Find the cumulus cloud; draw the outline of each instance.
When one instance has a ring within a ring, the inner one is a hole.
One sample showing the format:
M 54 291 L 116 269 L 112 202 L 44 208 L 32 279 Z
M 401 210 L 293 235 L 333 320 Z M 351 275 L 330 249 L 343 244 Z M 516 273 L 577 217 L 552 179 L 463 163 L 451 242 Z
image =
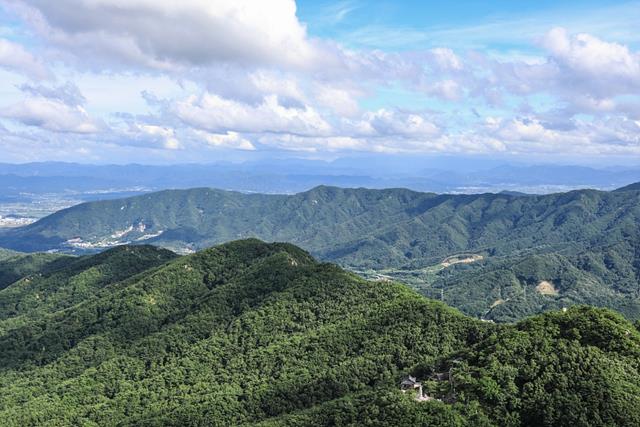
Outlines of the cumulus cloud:
M 451 101 L 457 101 L 462 99 L 464 93 L 464 89 L 459 83 L 454 80 L 448 79 L 436 82 L 426 88 L 425 87 L 425 92 L 429 94 L 434 95 L 439 98 L 444 99 Z
M 441 70 L 448 71 L 459 71 L 463 69 L 463 63 L 460 57 L 454 53 L 451 49 L 447 48 L 435 48 L 430 51 L 430 56 L 433 60 L 433 64 Z
M 34 80 L 43 80 L 51 77 L 49 70 L 37 59 L 22 46 L 5 39 L 0 39 L 0 67 L 10 71 L 25 75 Z
M 496 133 L 501 139 L 508 141 L 534 141 L 547 140 L 551 143 L 555 138 L 555 134 L 551 131 L 545 128 L 538 120 L 525 118 L 516 118 L 502 122 Z
M 61 86 L 50 86 L 23 84 L 18 88 L 27 95 L 22 101 L 0 108 L 0 117 L 12 119 L 25 125 L 55 132 L 87 134 L 96 133 L 107 129 L 105 123 L 101 120 L 92 118 L 86 110 L 84 106 L 86 99 L 75 85 L 69 82 Z
M 131 126 L 131 130 L 130 134 L 136 139 L 140 141 L 145 141 L 155 143 L 160 142 L 163 148 L 170 150 L 175 150 L 183 148 L 182 143 L 177 138 L 174 129 L 168 127 L 148 124 L 140 124 L 136 123 Z
M 542 39 L 542 45 L 548 54 L 547 61 L 531 64 L 519 61 L 494 65 L 494 69 L 499 69 L 496 84 L 506 82 L 505 87 L 517 95 L 551 90 L 570 100 L 576 98 L 598 100 L 614 97 L 618 95 L 637 95 L 640 88 L 640 53 L 631 51 L 628 47 L 617 43 L 608 42 L 584 33 L 571 35 L 563 28 L 553 28 Z
M 58 100 L 41 97 L 29 97 L 22 101 L 4 108 L 0 108 L 0 116 L 14 120 L 28 126 L 34 126 L 43 129 L 55 132 L 65 132 L 86 134 L 99 132 L 103 128 L 103 124 L 99 121 L 91 118 L 85 109 L 79 105 L 68 105 Z
M 215 134 L 203 131 L 197 130 L 196 129 L 195 134 L 209 145 L 218 148 L 227 148 L 251 151 L 255 150 L 255 147 L 248 139 L 244 138 L 236 132 L 228 131 L 223 134 Z
M 353 116 L 357 114 L 360 109 L 358 104 L 357 97 L 361 95 L 360 91 L 352 89 L 347 89 L 325 84 L 316 84 L 313 93 L 313 97 L 315 102 L 319 105 L 328 108 L 339 115 L 348 116 Z
M 247 74 L 247 80 L 243 84 L 248 85 L 251 91 L 260 95 L 276 95 L 282 98 L 287 98 L 302 101 L 306 100 L 306 95 L 298 79 L 291 75 L 284 75 L 275 71 L 269 70 L 258 70 Z
M 313 152 L 326 151 L 330 152 L 351 151 L 400 152 L 441 151 L 450 146 L 449 142 L 443 142 L 441 129 L 423 114 L 380 109 L 374 112 L 364 112 L 358 118 L 334 120 L 326 133 L 302 132 L 297 133 L 284 130 L 277 132 L 263 132 L 254 134 L 261 147 L 266 147 L 285 150 Z M 243 149 L 255 149 L 256 147 L 247 140 L 244 145 L 238 142 L 243 140 L 238 132 L 228 131 L 223 135 L 195 131 L 211 145 Z
M 620 44 L 607 42 L 588 34 L 582 33 L 570 36 L 564 28 L 554 28 L 543 38 L 543 45 L 549 52 L 551 61 L 558 66 L 558 77 L 564 76 L 563 82 L 568 87 L 579 85 L 587 94 L 600 97 L 609 97 L 614 94 L 636 92 L 640 89 L 640 54 L 636 52 L 631 52 L 628 47 Z
M 355 114 L 359 109 L 343 99 L 331 100 L 335 103 L 346 102 L 346 106 L 333 106 L 330 110 L 324 112 L 296 102 L 286 106 L 276 95 L 265 96 L 260 102 L 253 104 L 230 100 L 208 92 L 198 96 L 194 95 L 182 100 L 165 101 L 163 105 L 169 105 L 163 113 L 178 119 L 185 125 L 217 136 L 206 140 L 214 145 L 229 141 L 237 141 L 240 133 L 249 134 L 278 134 L 279 140 L 294 141 L 289 137 L 302 137 L 333 140 L 333 145 L 323 144 L 328 147 L 346 146 L 366 148 L 369 141 L 373 138 L 433 139 L 443 131 L 424 113 L 382 109 Z M 335 112 L 342 108 L 347 109 L 352 117 L 336 116 Z M 364 138 L 356 144 L 356 138 Z M 282 135 L 289 135 L 283 139 Z
M 307 37 L 305 27 L 296 18 L 296 5 L 294 0 L 275 0 L 266 2 L 259 0 L 184 0 L 179 2 L 170 0 L 112 0 L 90 1 L 62 0 L 54 2 L 46 0 L 25 0 L 32 7 L 23 13 L 37 28 L 55 42 L 63 46 L 87 51 L 118 59 L 128 63 L 132 62 L 161 69 L 167 69 L 181 65 L 203 65 L 215 62 L 234 62 L 253 65 L 260 64 L 305 67 L 317 54 L 316 49 Z
M 374 112 L 366 112 L 360 121 L 348 122 L 346 128 L 351 130 L 355 136 L 376 136 L 406 138 L 431 138 L 438 135 L 440 131 L 439 127 L 420 114 L 416 113 L 406 113 L 384 109 L 380 109 Z
M 188 125 L 204 130 L 219 133 L 230 131 L 255 133 L 266 132 L 314 135 L 329 134 L 331 127 L 316 110 L 309 106 L 303 105 L 284 106 L 276 95 L 267 96 L 260 102 L 254 105 L 220 97 L 214 94 L 205 93 L 200 96 L 193 95 L 184 100 L 176 102 L 173 108 L 174 114 Z
M 493 140 L 502 145 L 504 151 L 508 151 L 516 154 L 529 153 L 542 153 L 551 154 L 555 153 L 586 154 L 640 154 L 640 122 L 620 117 L 613 117 L 593 120 L 577 119 L 572 119 L 571 126 L 559 128 L 535 116 L 505 118 L 487 117 L 482 125 L 473 132 L 479 137 L 486 140 Z

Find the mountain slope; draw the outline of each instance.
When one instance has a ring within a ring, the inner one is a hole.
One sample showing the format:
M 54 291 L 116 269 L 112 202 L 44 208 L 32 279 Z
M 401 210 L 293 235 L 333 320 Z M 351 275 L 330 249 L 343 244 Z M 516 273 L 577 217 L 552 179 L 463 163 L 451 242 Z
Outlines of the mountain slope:
M 438 302 L 430 301 L 398 284 L 365 281 L 330 264 L 319 263 L 295 246 L 247 240 L 227 244 L 157 266 L 128 280 L 107 284 L 72 307 L 51 310 L 17 328 L 0 333 L 0 415 L 7 426 L 44 424 L 71 425 L 263 425 L 404 425 L 408 422 L 432 425 L 585 425 L 587 419 L 594 425 L 633 425 L 639 421 L 640 385 L 640 333 L 623 318 L 605 310 L 582 308 L 540 316 L 514 326 L 498 325 L 472 320 Z M 410 372 L 424 379 L 425 391 L 443 401 L 419 402 L 398 390 L 400 378 Z M 428 380 L 433 372 L 452 374 L 451 381 Z M 600 395 L 608 396 L 595 404 Z
M 49 313 L 63 310 L 72 306 L 99 292 L 102 288 L 124 280 L 129 280 L 137 274 L 163 264 L 177 256 L 173 253 L 167 250 L 150 246 L 124 246 L 114 248 L 93 256 L 75 257 L 45 254 L 24 255 L 15 260 L 0 261 L 0 273 L 13 266 L 12 275 L 22 275 L 0 291 L 0 331 L 14 329 L 28 322 L 28 319 L 40 318 Z M 23 269 L 15 270 L 16 263 Z
M 573 252 L 563 251 L 489 259 L 472 265 L 456 266 L 437 276 L 429 286 L 421 288 L 426 295 L 436 297 L 442 294 L 446 302 L 468 313 L 500 321 L 513 321 L 533 314 L 552 309 L 558 309 L 576 304 L 586 304 L 615 309 L 631 319 L 640 319 L 640 295 L 639 258 L 640 248 L 637 242 L 624 241 L 615 245 L 597 246 Z
M 310 191 L 290 196 L 245 194 L 208 189 L 172 190 L 124 199 L 86 203 L 56 213 L 28 226 L 6 231 L 0 235 L 0 246 L 11 249 L 38 250 L 84 248 L 80 241 L 100 247 L 127 242 L 148 242 L 197 248 L 245 236 L 255 236 L 268 240 L 290 241 L 302 245 L 320 256 L 347 264 L 365 266 L 381 263 L 391 266 L 410 264 L 420 266 L 458 251 L 475 250 L 491 251 L 498 255 L 539 246 L 566 246 L 567 242 L 601 240 L 605 231 L 614 230 L 618 235 L 603 237 L 610 240 L 626 233 L 637 233 L 632 224 L 640 215 L 640 192 L 604 192 L 585 190 L 541 196 L 515 196 L 504 194 L 458 195 L 439 195 L 399 189 L 377 190 L 318 187 Z
M 640 191 L 640 182 L 636 182 L 623 187 L 619 188 L 613 191 L 619 192 L 626 191 Z
M 37 253 L 31 254 L 24 254 L 8 251 L 0 256 L 0 291 L 17 280 L 31 274 L 39 272 L 44 272 L 65 264 L 66 261 L 72 259 L 72 257 L 58 254 Z
M 290 196 L 245 194 L 208 189 L 166 191 L 126 199 L 83 204 L 54 214 L 26 227 L 7 231 L 0 235 L 0 246 L 23 250 L 59 249 L 69 251 L 95 250 L 126 242 L 149 243 L 186 251 L 245 237 L 256 237 L 269 241 L 288 241 L 299 245 L 321 259 L 332 261 L 368 277 L 384 275 L 409 283 L 430 297 L 440 297 L 471 315 L 498 320 L 512 320 L 546 309 L 585 303 L 615 307 L 634 319 L 639 317 L 640 276 L 640 191 L 606 192 L 585 190 L 541 196 L 500 194 L 461 195 L 440 195 L 399 189 L 377 190 L 319 187 L 310 191 Z M 481 262 L 443 267 L 445 259 L 465 254 Z M 559 292 L 542 294 L 535 289 L 542 282 L 549 282 Z M 522 266 L 520 274 L 509 271 L 509 264 Z

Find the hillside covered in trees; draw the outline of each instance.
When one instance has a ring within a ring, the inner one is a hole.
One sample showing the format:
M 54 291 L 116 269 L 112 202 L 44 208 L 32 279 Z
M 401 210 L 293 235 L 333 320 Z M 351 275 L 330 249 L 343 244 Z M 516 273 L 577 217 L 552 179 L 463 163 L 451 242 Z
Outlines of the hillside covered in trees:
M 513 321 L 527 315 L 583 303 L 614 308 L 634 320 L 640 316 L 640 191 L 631 186 L 612 192 L 584 190 L 540 196 L 520 194 L 441 195 L 400 189 L 375 190 L 322 187 L 294 195 L 245 194 L 209 189 L 164 191 L 125 199 L 86 203 L 59 212 L 28 226 L 0 233 L 0 246 L 23 251 L 50 250 L 80 253 L 94 252 L 122 243 L 143 244 L 148 243 L 186 252 L 241 238 L 254 237 L 269 241 L 286 241 L 299 245 L 320 259 L 337 263 L 368 278 L 389 278 L 407 283 L 427 296 L 440 299 L 472 316 L 502 321 Z M 475 262 L 451 264 L 444 260 L 466 254 Z
M 539 425 L 570 426 L 640 425 L 640 331 L 621 316 L 605 309 L 578 307 L 539 315 L 513 325 L 487 323 L 469 318 L 437 301 L 429 300 L 400 284 L 367 281 L 332 264 L 317 262 L 306 252 L 290 244 L 268 244 L 252 239 L 233 242 L 182 257 L 149 246 L 119 247 L 94 256 L 62 258 L 0 289 L 0 417 L 7 426 L 50 425 L 193 425 L 332 426 L 349 425 L 516 426 Z M 412 392 L 401 393 L 400 382 L 409 373 L 421 380 L 430 401 L 416 401 Z

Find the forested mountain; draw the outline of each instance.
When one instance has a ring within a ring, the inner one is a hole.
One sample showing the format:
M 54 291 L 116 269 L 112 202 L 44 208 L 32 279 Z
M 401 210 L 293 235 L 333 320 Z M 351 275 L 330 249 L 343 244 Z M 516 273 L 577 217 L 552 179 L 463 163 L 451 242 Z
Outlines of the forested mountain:
M 613 191 L 640 191 L 640 182 L 636 183 L 633 183 L 629 185 L 619 188 Z
M 299 245 L 321 259 L 336 262 L 367 277 L 383 279 L 390 277 L 410 284 L 429 297 L 438 298 L 474 316 L 498 320 L 513 320 L 548 309 L 585 303 L 616 308 L 632 319 L 640 318 L 640 190 L 608 192 L 584 190 L 540 196 L 513 194 L 442 195 L 399 189 L 377 190 L 318 187 L 310 191 L 293 195 L 244 194 L 210 189 L 164 191 L 125 199 L 86 203 L 59 212 L 28 226 L 6 231 L 0 235 L 0 246 L 27 251 L 52 249 L 73 252 L 93 251 L 123 243 L 149 243 L 184 252 L 240 238 L 255 237 L 270 241 L 287 241 Z
M 317 263 L 307 252 L 289 244 L 269 244 L 246 239 L 177 258 L 163 250 L 146 247 L 122 247 L 94 256 L 65 259 L 65 266 L 30 276 L 35 287 L 25 285 L 26 277 L 0 291 L 0 416 L 6 426 L 53 425 L 236 425 L 291 426 L 430 425 L 434 426 L 633 425 L 640 423 L 640 334 L 635 326 L 609 310 L 581 307 L 539 315 L 512 326 L 476 321 L 438 302 L 429 300 L 396 283 L 366 281 L 331 264 Z M 415 391 L 401 393 L 400 381 L 410 373 L 423 383 L 424 401 L 415 401 Z M 74 293 L 81 283 L 77 300 L 67 303 L 53 302 L 56 295 Z M 32 295 L 31 303 L 23 307 L 13 299 L 21 293 L 20 302 Z
M 0 332 L 25 324 L 28 319 L 40 319 L 49 312 L 62 310 L 73 306 L 89 297 L 96 295 L 102 288 L 115 282 L 133 278 L 137 274 L 164 263 L 178 256 L 167 250 L 151 246 L 120 246 L 93 256 L 76 257 L 51 254 L 40 254 L 18 255 L 0 262 Z
M 2 289 L 19 279 L 33 273 L 44 272 L 50 267 L 54 267 L 60 263 L 64 263 L 64 260 L 73 258 L 68 256 L 59 254 L 40 253 L 28 254 L 18 253 L 11 251 L 0 251 L 0 289 Z
M 6 231 L 0 235 L 1 247 L 26 251 L 60 249 L 89 249 L 130 242 L 145 242 L 181 248 L 200 248 L 241 237 L 259 237 L 267 240 L 289 241 L 299 244 L 324 258 L 363 267 L 383 265 L 393 267 L 404 265 L 425 266 L 459 251 L 486 251 L 492 255 L 503 255 L 540 246 L 550 247 L 589 242 L 606 243 L 638 232 L 634 222 L 640 215 L 640 191 L 608 192 L 585 190 L 541 196 L 521 196 L 508 194 L 442 195 L 399 189 L 377 190 L 318 187 L 310 191 L 290 196 L 284 195 L 244 194 L 211 189 L 171 190 L 123 199 L 85 203 L 56 213 L 28 226 Z

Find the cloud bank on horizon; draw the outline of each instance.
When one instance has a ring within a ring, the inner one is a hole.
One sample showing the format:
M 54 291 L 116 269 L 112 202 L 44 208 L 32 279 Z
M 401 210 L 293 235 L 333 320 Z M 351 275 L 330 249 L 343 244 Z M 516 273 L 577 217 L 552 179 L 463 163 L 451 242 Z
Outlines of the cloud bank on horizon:
M 0 161 L 64 160 L 104 162 L 213 160 L 258 153 L 296 153 L 312 156 L 339 156 L 348 153 L 403 153 L 488 154 L 520 156 L 609 156 L 640 157 L 640 34 L 640 3 L 566 2 L 563 9 L 543 0 L 535 10 L 520 10 L 496 0 L 493 10 L 474 10 L 470 3 L 465 16 L 454 16 L 456 5 L 436 6 L 428 2 L 295 2 L 291 0 L 57 0 L 0 0 Z

